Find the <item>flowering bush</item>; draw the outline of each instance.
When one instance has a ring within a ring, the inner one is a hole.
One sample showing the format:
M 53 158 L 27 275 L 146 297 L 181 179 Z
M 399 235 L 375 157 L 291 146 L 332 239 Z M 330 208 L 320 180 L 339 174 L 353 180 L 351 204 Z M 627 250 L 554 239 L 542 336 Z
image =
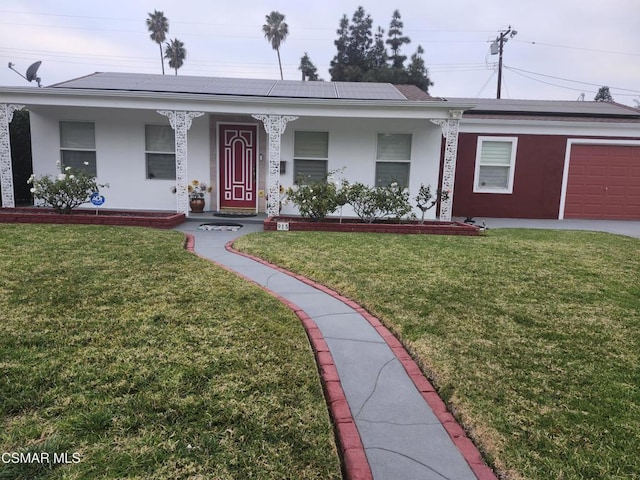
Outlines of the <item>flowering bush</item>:
M 417 195 L 414 199 L 418 208 L 422 211 L 421 223 L 424 223 L 424 218 L 426 211 L 427 211 L 438 203 L 438 201 L 445 200 L 449 199 L 449 191 L 444 191 L 436 190 L 435 197 L 431 192 L 431 187 L 421 184 Z
M 337 182 L 331 181 L 333 175 L 337 171 L 330 171 L 324 179 L 312 181 L 308 179 L 299 178 L 297 187 L 290 187 L 286 192 L 287 201 L 291 201 L 298 209 L 301 216 L 317 220 L 321 220 L 329 214 L 334 212 L 340 207 L 344 205 L 347 201 L 345 191 L 346 182 Z
M 70 214 L 72 209 L 88 202 L 92 194 L 98 192 L 100 188 L 108 187 L 108 184 L 97 184 L 95 177 L 83 171 L 68 166 L 55 178 L 45 175 L 37 179 L 32 175 L 26 182 L 32 185 L 31 192 L 34 198 L 41 200 L 45 205 L 53 208 L 57 213 Z M 60 162 L 56 163 L 60 168 Z
M 411 207 L 409 203 L 409 193 L 407 189 L 400 187 L 395 181 L 387 186 L 370 187 L 361 183 L 355 183 L 349 186 L 346 195 L 348 203 L 353 207 L 356 214 L 363 222 L 371 223 L 386 217 L 392 217 L 398 220 L 407 215 L 411 212 Z

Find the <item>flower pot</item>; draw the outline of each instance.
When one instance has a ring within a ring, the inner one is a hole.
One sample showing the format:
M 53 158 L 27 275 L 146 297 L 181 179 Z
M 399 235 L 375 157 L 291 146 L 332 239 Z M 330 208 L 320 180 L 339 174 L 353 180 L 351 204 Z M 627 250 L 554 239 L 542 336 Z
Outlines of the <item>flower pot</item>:
M 204 209 L 205 203 L 205 199 L 203 198 L 191 198 L 190 201 L 190 211 L 193 213 L 202 213 Z

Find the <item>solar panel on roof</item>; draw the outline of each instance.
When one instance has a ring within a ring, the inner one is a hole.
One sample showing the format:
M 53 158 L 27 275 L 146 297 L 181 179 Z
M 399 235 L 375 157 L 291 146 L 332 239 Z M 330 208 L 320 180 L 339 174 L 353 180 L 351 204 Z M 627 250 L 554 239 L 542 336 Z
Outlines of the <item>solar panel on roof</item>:
M 302 81 L 222 78 L 213 77 L 167 76 L 151 74 L 105 73 L 98 73 L 58 84 L 54 87 L 89 89 L 185 93 L 219 95 L 260 96 L 298 98 L 382 100 L 407 100 L 392 84 L 343 82 Z
M 313 81 L 278 81 L 272 90 L 270 91 L 269 96 L 282 97 L 324 98 L 335 98 L 337 97 L 335 88 L 333 83 L 329 82 Z
M 336 82 L 336 87 L 338 94 L 338 98 L 349 99 L 385 100 L 405 100 L 404 96 L 390 84 L 364 83 L 358 83 Z
M 266 96 L 273 86 L 275 82 L 274 80 L 252 79 L 208 78 L 209 82 L 205 88 L 200 93 L 228 95 L 249 95 Z

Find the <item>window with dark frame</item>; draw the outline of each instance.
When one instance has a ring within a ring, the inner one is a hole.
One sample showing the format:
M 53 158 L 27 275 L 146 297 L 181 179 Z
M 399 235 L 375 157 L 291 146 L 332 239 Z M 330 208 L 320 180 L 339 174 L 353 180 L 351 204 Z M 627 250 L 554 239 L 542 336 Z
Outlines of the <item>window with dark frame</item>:
M 95 138 L 95 124 L 91 122 L 63 121 L 59 122 L 60 134 L 60 142 L 61 162 L 62 168 L 70 167 L 77 170 L 83 171 L 93 176 L 97 176 L 97 168 Z
M 384 133 L 379 133 L 377 137 L 376 160 L 375 186 L 387 186 L 395 182 L 402 187 L 406 189 L 409 185 L 410 166 L 411 156 L 412 134 Z
M 175 149 L 175 137 L 173 129 L 168 125 L 145 125 L 145 146 L 146 168 L 146 179 L 176 180 Z
M 326 179 L 328 171 L 328 148 L 329 136 L 328 132 L 296 131 L 294 135 L 294 183 L 298 183 L 302 179 L 310 181 L 321 181 Z

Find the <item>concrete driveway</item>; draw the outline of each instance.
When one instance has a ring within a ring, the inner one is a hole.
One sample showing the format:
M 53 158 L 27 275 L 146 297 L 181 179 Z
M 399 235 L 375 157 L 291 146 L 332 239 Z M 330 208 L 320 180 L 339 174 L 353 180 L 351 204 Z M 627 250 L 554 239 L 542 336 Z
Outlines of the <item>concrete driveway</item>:
M 520 219 L 496 218 L 474 217 L 477 225 L 485 224 L 489 229 L 494 228 L 532 228 L 547 229 L 580 230 L 599 231 L 623 235 L 640 238 L 640 221 L 591 220 L 586 220 L 568 219 L 564 220 L 542 219 Z M 455 220 L 463 221 L 463 218 Z

